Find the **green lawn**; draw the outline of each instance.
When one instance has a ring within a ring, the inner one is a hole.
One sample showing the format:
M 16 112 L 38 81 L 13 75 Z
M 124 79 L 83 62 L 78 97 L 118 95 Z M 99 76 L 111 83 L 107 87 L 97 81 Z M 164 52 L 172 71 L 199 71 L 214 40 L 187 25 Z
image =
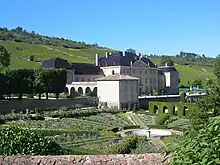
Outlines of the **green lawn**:
M 203 82 L 207 80 L 208 79 L 215 79 L 215 77 L 213 73 L 213 68 L 211 67 L 202 66 L 190 65 L 181 65 L 175 64 L 176 69 L 179 71 L 180 78 L 181 80 L 181 84 L 186 85 L 188 85 L 188 81 L 191 81 L 197 79 L 201 79 Z M 150 58 L 154 63 L 159 64 L 160 62 L 161 61 L 157 58 Z
M 96 48 L 84 49 L 76 50 L 78 49 L 70 49 L 62 47 L 51 46 L 47 46 L 38 44 L 30 44 L 18 42 L 6 41 L 1 41 L 0 39 L 0 44 L 6 47 L 7 49 L 11 54 L 11 63 L 10 68 L 36 68 L 40 67 L 41 63 L 46 59 L 58 57 L 63 58 L 69 61 L 69 62 L 90 63 L 95 63 L 95 55 L 97 52 L 101 55 L 99 56 L 104 56 L 106 51 L 110 51 L 107 49 L 100 49 Z M 213 79 L 214 77 L 213 72 L 211 67 L 195 66 L 176 65 L 178 64 L 175 65 L 180 74 L 181 84 L 187 85 L 188 81 L 191 81 L 197 78 L 199 78 L 203 80 L 203 81 L 207 79 Z M 28 61 L 28 60 L 31 55 L 33 55 L 38 62 L 32 62 Z M 151 60 L 157 64 L 159 63 L 159 59 L 152 58 Z

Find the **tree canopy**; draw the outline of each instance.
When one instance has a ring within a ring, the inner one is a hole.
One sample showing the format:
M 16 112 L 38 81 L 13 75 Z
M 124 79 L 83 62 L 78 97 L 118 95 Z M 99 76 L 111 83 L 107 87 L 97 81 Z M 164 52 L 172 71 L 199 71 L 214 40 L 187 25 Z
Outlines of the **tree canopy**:
M 216 59 L 214 67 L 214 73 L 217 79 L 219 86 L 220 84 L 220 54 Z
M 10 64 L 11 59 L 10 58 L 10 54 L 7 50 L 3 45 L 0 45 L 0 67 L 1 67 L 5 68 L 9 66 Z
M 174 63 L 171 58 L 170 56 L 162 56 L 161 59 L 160 64 L 164 65 L 167 64 L 169 66 L 173 66 L 174 64 Z

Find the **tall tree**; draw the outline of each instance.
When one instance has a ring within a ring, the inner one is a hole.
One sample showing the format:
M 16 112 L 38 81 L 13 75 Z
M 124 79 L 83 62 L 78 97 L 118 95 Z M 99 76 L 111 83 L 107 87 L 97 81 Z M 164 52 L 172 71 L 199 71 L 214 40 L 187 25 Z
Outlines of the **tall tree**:
M 0 45 L 0 67 L 4 67 L 5 68 L 9 66 L 10 64 L 10 59 L 11 61 L 10 57 L 10 54 L 7 50 L 3 45 Z
M 173 66 L 174 64 L 174 63 L 171 58 L 170 56 L 162 56 L 161 59 L 160 63 L 163 65 L 166 64 L 169 66 Z
M 214 73 L 217 79 L 219 85 L 220 83 L 220 56 L 219 54 L 215 61 L 214 69 Z

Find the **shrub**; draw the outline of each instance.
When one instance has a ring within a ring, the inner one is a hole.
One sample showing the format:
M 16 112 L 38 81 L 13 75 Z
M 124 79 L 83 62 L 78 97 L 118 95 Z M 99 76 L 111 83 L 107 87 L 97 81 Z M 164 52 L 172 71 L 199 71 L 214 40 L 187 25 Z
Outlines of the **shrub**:
M 220 140 L 219 142 L 220 136 L 220 119 L 218 118 L 211 118 L 213 119 L 209 119 L 208 123 L 202 126 L 204 127 L 198 131 L 199 132 L 190 136 L 183 137 L 183 140 L 182 140 L 178 143 L 174 153 L 172 154 L 172 158 L 171 165 L 188 164 L 200 164 L 204 165 L 213 164 L 220 164 L 220 151 L 219 153 L 220 147 Z
M 128 154 L 132 151 L 131 150 L 136 148 L 136 144 L 137 144 L 138 137 L 133 135 L 129 135 L 131 136 L 127 136 L 122 140 L 114 145 L 110 148 L 109 153 L 114 154 Z
M 165 114 L 161 113 L 157 115 L 155 119 L 155 124 L 157 125 L 161 125 L 165 124 L 166 121 L 169 120 L 170 116 L 169 114 Z
M 1 129 L 0 134 L 0 155 L 51 155 L 58 155 L 62 154 L 62 150 L 60 146 L 55 142 L 30 130 L 31 129 L 22 129 L 18 127 L 6 127 Z

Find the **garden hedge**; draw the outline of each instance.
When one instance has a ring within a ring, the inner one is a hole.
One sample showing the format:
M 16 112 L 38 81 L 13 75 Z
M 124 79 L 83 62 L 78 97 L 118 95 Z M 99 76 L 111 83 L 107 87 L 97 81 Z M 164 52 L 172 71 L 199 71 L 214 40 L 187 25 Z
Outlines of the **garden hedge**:
M 176 115 L 180 117 L 187 116 L 193 111 L 195 107 L 195 103 L 189 103 L 173 102 L 160 102 L 152 101 L 150 102 L 149 103 L 149 112 L 150 114 L 154 114 L 165 113 L 165 109 L 168 109 L 168 114 L 172 115 Z M 176 112 L 175 110 L 176 108 Z

